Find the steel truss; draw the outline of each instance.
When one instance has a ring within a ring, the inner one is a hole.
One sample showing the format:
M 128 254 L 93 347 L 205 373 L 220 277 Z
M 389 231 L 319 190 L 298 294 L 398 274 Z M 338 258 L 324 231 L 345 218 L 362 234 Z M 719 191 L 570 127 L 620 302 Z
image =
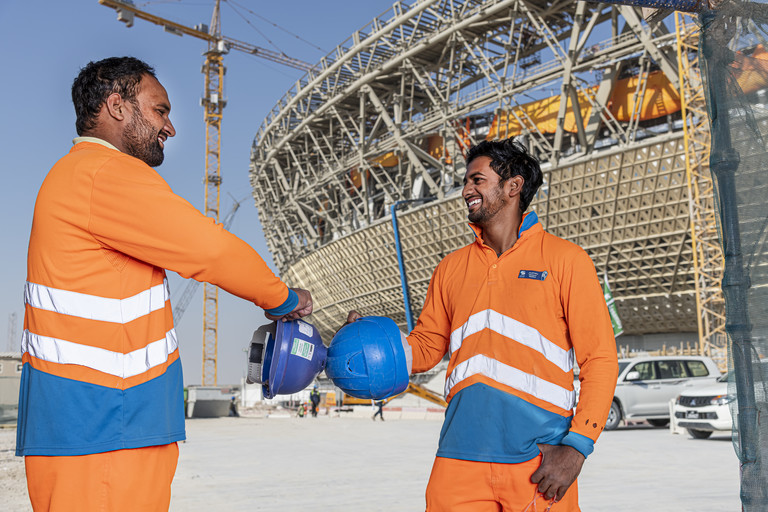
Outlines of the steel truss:
M 285 280 L 312 289 L 317 305 L 312 321 L 329 335 L 352 307 L 366 314 L 388 315 L 405 324 L 389 206 L 405 199 L 433 198 L 433 202 L 401 212 L 400 230 L 413 302 L 419 309 L 432 271 L 442 256 L 470 241 L 465 206 L 459 195 L 464 170 L 462 153 L 470 145 L 490 137 L 503 138 L 517 133 L 545 165 L 545 183 L 533 204 L 546 229 L 582 245 L 591 255 L 601 273 L 606 268 L 627 333 L 696 331 L 696 306 L 682 124 L 679 110 L 643 119 L 640 106 L 659 92 L 650 86 L 652 74 L 663 73 L 670 90 L 679 91 L 676 35 L 663 23 L 646 24 L 634 8 L 572 1 L 476 0 L 421 0 L 410 5 L 400 2 L 357 32 L 323 59 L 281 99 L 262 124 L 253 143 L 250 178 L 269 248 Z M 634 116 L 619 118 L 610 108 L 621 79 L 635 77 L 629 94 Z M 548 119 L 525 107 L 536 100 L 543 107 L 551 96 L 554 107 Z
M 721 285 L 724 275 L 724 257 L 718 234 L 718 227 L 715 209 L 715 197 L 714 184 L 710 169 L 711 141 L 704 89 L 697 61 L 700 30 L 690 15 L 675 12 L 676 31 L 678 39 L 682 108 L 686 149 L 687 174 L 691 212 L 691 224 L 698 330 L 700 337 L 700 352 L 715 359 L 723 370 L 727 368 L 727 348 L 725 306 Z

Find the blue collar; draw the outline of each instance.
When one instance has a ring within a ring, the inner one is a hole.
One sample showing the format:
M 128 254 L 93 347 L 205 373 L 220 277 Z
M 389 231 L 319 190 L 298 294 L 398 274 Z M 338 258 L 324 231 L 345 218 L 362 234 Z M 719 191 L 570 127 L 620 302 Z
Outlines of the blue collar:
M 528 212 L 530 213 L 525 214 L 521 223 L 518 234 L 518 237 L 521 237 L 524 232 L 538 223 L 538 219 L 537 214 L 533 211 Z
M 531 228 L 539 223 L 537 215 L 534 210 L 524 214 L 518 233 L 518 238 L 521 238 L 524 232 Z M 481 240 L 481 236 L 482 232 L 481 228 L 475 224 L 470 222 L 469 225 L 473 232 L 477 240 Z

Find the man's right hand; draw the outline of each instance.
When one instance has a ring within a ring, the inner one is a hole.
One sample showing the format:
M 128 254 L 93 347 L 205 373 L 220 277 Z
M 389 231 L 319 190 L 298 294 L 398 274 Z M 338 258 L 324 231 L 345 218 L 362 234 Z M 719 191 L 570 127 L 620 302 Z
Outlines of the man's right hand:
M 349 311 L 349 312 L 345 323 L 341 325 L 337 331 L 344 327 L 344 326 L 348 325 L 361 318 L 362 318 L 362 314 L 361 316 L 356 310 L 354 310 Z
M 561 500 L 570 486 L 577 479 L 585 460 L 585 456 L 572 447 L 565 445 L 559 445 L 537 444 L 543 457 L 540 466 L 531 476 L 531 482 L 538 485 L 537 490 L 543 495 L 546 500 Z
M 265 316 L 269 319 L 275 321 L 284 321 L 294 320 L 311 314 L 313 310 L 313 302 L 311 294 L 308 290 L 297 288 L 290 288 L 298 295 L 298 303 L 295 309 L 288 314 L 281 316 L 277 316 L 271 315 L 265 312 Z

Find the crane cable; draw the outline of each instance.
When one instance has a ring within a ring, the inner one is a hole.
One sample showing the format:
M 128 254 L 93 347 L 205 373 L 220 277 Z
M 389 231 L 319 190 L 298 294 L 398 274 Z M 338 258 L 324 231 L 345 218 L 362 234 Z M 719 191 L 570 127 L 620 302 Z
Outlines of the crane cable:
M 270 24 L 288 34 L 322 52 L 327 53 L 327 50 L 320 47 L 296 34 L 285 28 L 240 4 L 232 0 L 224 0 L 225 3 L 229 4 L 233 11 L 237 14 L 267 41 L 271 45 L 276 49 L 285 55 L 283 51 L 249 20 L 241 13 L 236 9 L 239 8 L 248 12 L 252 15 Z

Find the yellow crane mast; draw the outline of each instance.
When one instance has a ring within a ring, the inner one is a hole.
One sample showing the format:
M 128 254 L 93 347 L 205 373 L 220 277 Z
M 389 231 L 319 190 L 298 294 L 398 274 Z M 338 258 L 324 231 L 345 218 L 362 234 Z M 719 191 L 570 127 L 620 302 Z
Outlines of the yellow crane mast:
M 208 50 L 204 53 L 205 61 L 202 70 L 205 77 L 205 94 L 201 101 L 203 107 L 206 130 L 205 173 L 204 177 L 205 191 L 205 214 L 219 221 L 221 173 L 220 164 L 221 129 L 222 111 L 226 104 L 223 95 L 223 85 L 225 69 L 222 58 L 231 48 L 300 70 L 307 71 L 311 68 L 310 64 L 273 51 L 221 35 L 220 0 L 216 0 L 210 26 L 201 25 L 189 27 L 152 14 L 135 7 L 130 0 L 99 0 L 100 4 L 117 10 L 117 20 L 131 27 L 136 17 L 163 27 L 166 31 L 179 35 L 189 35 L 208 42 Z M 203 346 L 202 385 L 216 385 L 217 381 L 218 296 L 218 287 L 204 282 Z
M 724 268 L 724 257 L 719 241 L 715 205 L 714 185 L 709 166 L 711 142 L 703 83 L 698 62 L 698 54 L 700 29 L 690 14 L 675 12 L 681 102 L 683 119 L 687 178 L 690 201 L 691 239 L 693 254 L 699 340 L 699 353 L 712 357 L 724 372 L 727 366 L 727 340 L 725 330 L 725 303 L 721 286 Z

